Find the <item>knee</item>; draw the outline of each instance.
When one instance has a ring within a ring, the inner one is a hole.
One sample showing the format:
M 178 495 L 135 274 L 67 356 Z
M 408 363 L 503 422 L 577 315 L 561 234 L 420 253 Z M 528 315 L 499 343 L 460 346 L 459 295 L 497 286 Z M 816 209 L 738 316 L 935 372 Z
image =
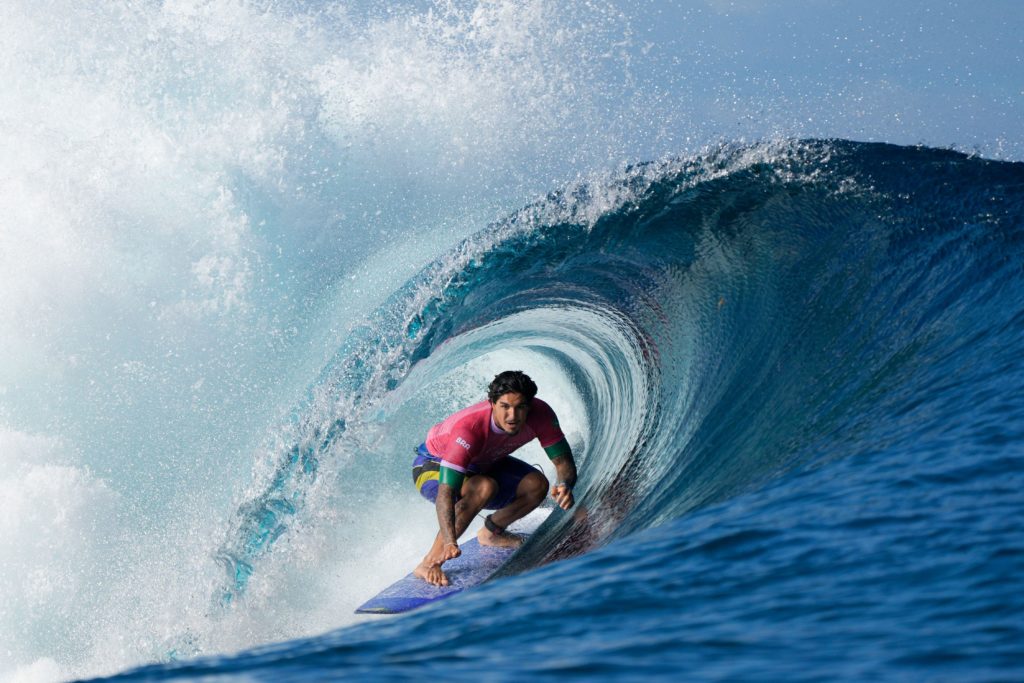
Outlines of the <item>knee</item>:
M 461 500 L 468 505 L 471 504 L 477 507 L 481 507 L 497 493 L 498 485 L 495 480 L 487 476 L 477 475 L 472 478 L 470 486 L 466 496 Z
M 489 477 L 485 477 L 481 476 L 479 484 L 479 497 L 482 503 L 491 499 L 498 491 L 498 483 L 493 479 Z
M 522 494 L 538 502 L 542 501 L 545 497 L 549 488 L 549 481 L 541 472 L 533 472 L 524 477 L 520 485 Z

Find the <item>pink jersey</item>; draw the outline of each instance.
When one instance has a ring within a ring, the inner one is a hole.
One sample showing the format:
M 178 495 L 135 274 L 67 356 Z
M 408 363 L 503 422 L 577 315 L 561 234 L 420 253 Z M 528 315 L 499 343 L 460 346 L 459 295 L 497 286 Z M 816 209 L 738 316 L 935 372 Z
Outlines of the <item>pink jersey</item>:
M 441 465 L 462 473 L 486 471 L 494 462 L 508 455 L 537 437 L 541 446 L 547 448 L 565 439 L 555 414 L 549 405 L 540 399 L 534 398 L 524 424 L 516 435 L 508 435 L 493 423 L 490 403 L 486 400 L 455 413 L 430 429 L 425 443 L 429 453 L 441 459 Z

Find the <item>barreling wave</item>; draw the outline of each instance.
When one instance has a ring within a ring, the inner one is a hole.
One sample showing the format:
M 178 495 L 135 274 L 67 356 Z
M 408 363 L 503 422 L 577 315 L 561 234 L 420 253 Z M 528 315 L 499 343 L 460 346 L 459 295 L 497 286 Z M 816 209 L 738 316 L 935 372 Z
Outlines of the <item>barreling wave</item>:
M 568 388 L 582 415 L 570 440 L 582 463 L 577 515 L 551 515 L 509 571 L 579 553 L 741 493 L 811 461 L 855 455 L 869 443 L 896 442 L 950 418 L 942 387 L 982 380 L 965 371 L 963 355 L 985 355 L 994 372 L 1008 372 L 1024 325 L 1020 265 L 1024 231 L 1024 165 L 973 158 L 950 151 L 837 141 L 810 141 L 721 148 L 699 157 L 630 167 L 619 178 L 582 182 L 547 197 L 469 239 L 420 273 L 351 336 L 295 411 L 258 491 L 241 509 L 220 555 L 228 572 L 221 603 L 242 593 L 254 567 L 286 530 L 300 522 L 318 475 L 360 466 L 356 454 L 373 451 L 373 429 L 409 397 L 492 351 L 515 349 L 544 360 L 554 376 L 543 379 Z

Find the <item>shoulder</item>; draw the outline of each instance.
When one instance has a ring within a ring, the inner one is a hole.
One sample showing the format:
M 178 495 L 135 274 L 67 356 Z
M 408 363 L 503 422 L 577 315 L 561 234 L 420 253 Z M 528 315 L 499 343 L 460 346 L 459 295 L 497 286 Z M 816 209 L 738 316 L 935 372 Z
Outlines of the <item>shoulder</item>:
M 535 397 L 531 403 L 531 412 L 540 412 L 550 414 L 554 414 L 554 411 L 547 402 L 539 398 Z
M 535 398 L 531 405 L 531 410 L 527 421 L 540 442 L 542 447 L 546 448 L 555 444 L 565 438 L 554 410 L 545 402 Z
M 486 400 L 468 407 L 456 413 L 449 418 L 454 426 L 464 429 L 471 430 L 478 430 L 488 426 L 491 412 L 489 403 Z
M 558 419 L 552 407 L 546 402 L 538 398 L 534 398 L 531 404 L 530 412 L 528 420 L 534 422 L 552 423 L 558 427 Z

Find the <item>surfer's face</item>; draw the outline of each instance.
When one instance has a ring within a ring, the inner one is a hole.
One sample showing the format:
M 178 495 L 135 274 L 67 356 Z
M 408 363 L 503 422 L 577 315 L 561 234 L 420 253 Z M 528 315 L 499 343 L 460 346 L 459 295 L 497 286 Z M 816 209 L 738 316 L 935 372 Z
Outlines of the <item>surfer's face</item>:
M 527 400 L 522 394 L 510 392 L 502 395 L 492 404 L 492 415 L 494 423 L 507 434 L 514 435 L 518 433 L 524 424 L 529 411 L 529 404 Z

